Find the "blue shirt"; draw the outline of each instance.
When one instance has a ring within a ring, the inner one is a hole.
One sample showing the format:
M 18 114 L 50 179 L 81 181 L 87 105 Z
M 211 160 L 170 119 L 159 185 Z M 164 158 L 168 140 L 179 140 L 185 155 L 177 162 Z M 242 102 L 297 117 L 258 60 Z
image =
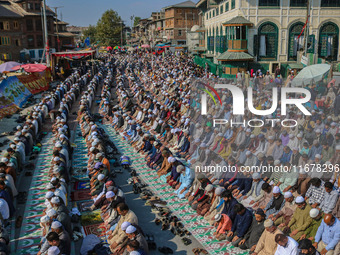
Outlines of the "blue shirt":
M 226 201 L 222 200 L 224 201 L 224 207 L 222 212 L 221 213 L 221 214 L 225 214 L 228 215 L 231 220 L 234 221 L 236 214 L 234 210 L 234 206 L 239 202 L 234 198 L 232 197 L 231 201 L 226 202 Z
M 315 238 L 315 242 L 320 242 L 321 240 L 327 245 L 326 247 L 327 251 L 334 250 L 336 245 L 340 240 L 340 221 L 336 218 L 335 217 L 335 221 L 332 226 L 329 226 L 322 220 L 321 224 L 318 229 Z
M 186 187 L 186 188 L 190 187 L 194 179 L 194 177 L 190 168 L 189 167 L 185 167 L 185 175 L 181 174 L 179 180 L 180 184 L 181 182 L 181 187 L 183 184 L 183 188 Z
M 245 209 L 245 213 L 242 215 L 237 214 L 234 222 L 233 223 L 231 230 L 231 231 L 235 233 L 233 234 L 241 238 L 242 237 L 245 235 L 249 228 L 252 222 L 253 218 L 252 213 L 247 209 Z

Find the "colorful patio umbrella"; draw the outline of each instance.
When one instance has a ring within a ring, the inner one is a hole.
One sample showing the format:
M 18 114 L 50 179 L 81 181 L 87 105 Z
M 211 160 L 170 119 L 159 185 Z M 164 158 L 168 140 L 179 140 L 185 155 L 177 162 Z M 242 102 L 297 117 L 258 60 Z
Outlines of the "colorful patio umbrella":
M 113 47 L 109 46 L 105 49 L 108 51 L 112 50 L 112 48 Z
M 0 73 L 13 71 L 13 69 L 12 68 L 16 66 L 20 66 L 22 64 L 12 61 L 8 61 L 10 62 L 6 62 L 0 65 Z
M 40 64 L 24 64 L 26 65 L 21 65 L 13 67 L 12 70 L 18 70 L 22 68 L 27 72 L 32 72 L 30 73 L 37 72 L 42 72 L 47 69 L 47 66 Z
M 121 49 L 121 47 L 119 46 L 115 46 L 114 49 Z
M 146 44 L 144 44 L 140 47 L 145 48 L 150 48 L 150 45 Z

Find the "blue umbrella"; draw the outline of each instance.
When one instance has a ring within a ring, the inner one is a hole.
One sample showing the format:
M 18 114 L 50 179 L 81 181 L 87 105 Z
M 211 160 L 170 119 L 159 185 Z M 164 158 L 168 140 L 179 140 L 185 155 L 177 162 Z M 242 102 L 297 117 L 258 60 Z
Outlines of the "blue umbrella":
M 10 62 L 6 62 L 0 65 L 0 73 L 13 71 L 12 68 L 16 66 L 20 66 L 22 64 L 12 61 L 8 61 Z

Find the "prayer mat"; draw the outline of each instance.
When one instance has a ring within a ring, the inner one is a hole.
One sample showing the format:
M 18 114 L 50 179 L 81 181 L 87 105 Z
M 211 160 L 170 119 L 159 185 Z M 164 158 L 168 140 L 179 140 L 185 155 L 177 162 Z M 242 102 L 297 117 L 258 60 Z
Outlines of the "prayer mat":
M 245 255 L 250 253 L 248 251 L 244 251 L 238 248 L 234 247 L 229 243 L 225 241 L 219 241 L 213 238 L 213 233 L 217 230 L 209 224 L 204 218 L 196 213 L 189 205 L 187 199 L 179 199 L 174 192 L 174 190 L 168 185 L 161 182 L 155 171 L 147 167 L 145 160 L 139 153 L 131 153 L 132 147 L 120 136 L 116 134 L 113 128 L 110 125 L 106 124 L 105 125 L 101 125 L 119 150 L 124 155 L 129 155 L 132 162 L 131 167 L 135 169 L 142 181 L 149 185 L 148 187 L 153 191 L 155 195 L 160 197 L 160 199 L 167 202 L 167 205 L 174 215 L 181 219 L 186 229 L 192 233 L 193 237 L 195 237 L 210 254 L 215 255 Z
M 89 180 L 86 169 L 87 169 L 88 160 L 87 149 L 85 139 L 81 136 L 76 136 L 74 143 L 78 146 L 74 148 L 73 159 L 73 173 L 72 177 L 79 181 L 83 181 L 84 182 L 89 181 Z M 80 132 L 79 124 L 76 131 L 76 133 Z
M 90 189 L 90 185 L 89 182 L 80 181 L 76 181 L 74 184 L 74 190 L 79 190 Z
M 18 255 L 37 254 L 39 250 L 38 246 L 41 240 L 42 230 L 39 223 L 42 216 L 42 212 L 46 207 L 44 204 L 46 191 L 47 193 L 46 186 L 50 179 L 48 172 L 51 166 L 51 162 L 54 142 L 50 132 L 49 134 L 42 139 L 42 151 L 38 155 L 33 174 L 31 185 L 28 193 L 27 198 L 20 235 L 18 239 L 18 246 L 14 247 L 15 242 L 11 240 L 11 250 Z
M 85 235 L 88 235 L 93 234 L 99 237 L 106 237 L 106 229 L 103 222 L 98 224 L 88 225 L 83 227 Z
M 91 199 L 90 190 L 91 189 L 84 189 L 82 190 L 77 190 L 73 192 L 71 192 L 71 197 L 72 201 L 78 201 L 87 200 Z
M 103 221 L 101 217 L 101 212 L 99 208 L 98 210 L 87 212 L 83 212 L 81 215 L 81 225 L 84 226 L 92 225 L 100 223 L 104 222 Z

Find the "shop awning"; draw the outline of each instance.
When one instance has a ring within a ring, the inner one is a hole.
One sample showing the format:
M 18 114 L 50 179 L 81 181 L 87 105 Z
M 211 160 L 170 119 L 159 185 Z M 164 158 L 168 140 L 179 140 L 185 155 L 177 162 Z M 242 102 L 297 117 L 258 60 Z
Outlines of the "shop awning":
M 87 51 L 76 51 L 60 52 L 52 53 L 52 56 L 59 57 L 66 57 L 70 58 L 77 57 L 81 57 L 94 55 L 96 51 L 94 50 L 89 50 Z

